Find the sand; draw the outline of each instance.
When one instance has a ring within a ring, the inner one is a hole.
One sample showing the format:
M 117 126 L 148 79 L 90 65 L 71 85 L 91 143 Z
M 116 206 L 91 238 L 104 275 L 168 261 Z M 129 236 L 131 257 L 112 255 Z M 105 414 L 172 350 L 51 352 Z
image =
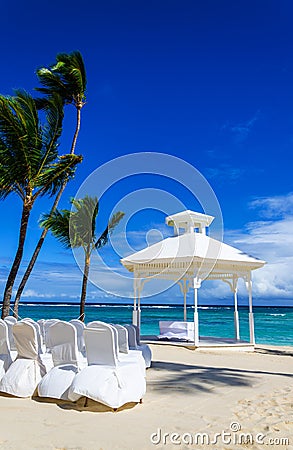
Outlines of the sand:
M 68 402 L 42 402 L 37 399 L 20 399 L 0 396 L 0 449 L 32 450 L 63 449 L 105 450 L 120 449 L 188 449 L 201 448 L 214 449 L 289 449 L 293 448 L 293 347 L 258 347 L 254 353 L 247 353 L 231 351 L 193 351 L 185 348 L 162 345 L 153 345 L 153 367 L 147 371 L 147 392 L 142 404 L 128 405 L 122 411 L 113 412 L 90 400 L 85 408 L 83 398 L 76 404 Z M 215 444 L 215 434 L 219 434 Z

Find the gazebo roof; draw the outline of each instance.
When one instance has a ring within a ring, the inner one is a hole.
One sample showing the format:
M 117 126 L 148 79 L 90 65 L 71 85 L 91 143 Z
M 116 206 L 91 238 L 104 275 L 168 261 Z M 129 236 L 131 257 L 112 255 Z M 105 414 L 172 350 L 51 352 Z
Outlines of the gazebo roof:
M 122 259 L 121 262 L 130 272 L 141 267 L 145 268 L 150 267 L 154 270 L 156 266 L 162 268 L 162 262 L 166 268 L 168 266 L 173 267 L 179 262 L 181 268 L 186 265 L 190 266 L 191 264 L 198 265 L 206 264 L 210 265 L 211 263 L 217 267 L 217 272 L 221 272 L 221 266 L 224 273 L 230 268 L 250 271 L 262 267 L 265 263 L 265 261 L 260 260 L 242 252 L 243 251 L 214 239 L 201 232 L 191 232 L 190 229 L 183 234 L 167 238 L 144 249 L 130 255 Z M 173 216 L 169 216 L 165 221 L 171 225 L 170 220 Z M 212 216 L 207 216 L 206 222 Z M 187 211 L 188 215 L 193 212 Z

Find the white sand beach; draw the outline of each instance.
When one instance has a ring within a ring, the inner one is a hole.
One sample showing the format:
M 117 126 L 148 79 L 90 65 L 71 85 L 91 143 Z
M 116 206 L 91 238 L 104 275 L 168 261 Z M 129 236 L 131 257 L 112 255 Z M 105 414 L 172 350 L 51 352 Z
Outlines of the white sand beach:
M 1 450 L 14 449 L 44 450 L 49 449 L 80 449 L 89 450 L 173 448 L 187 449 L 192 448 L 208 448 L 227 449 L 248 448 L 255 449 L 262 448 L 293 448 L 293 426 L 292 417 L 293 395 L 293 348 L 259 346 L 254 353 L 248 353 L 231 351 L 218 351 L 214 352 L 194 351 L 180 347 L 153 345 L 153 366 L 147 372 L 147 392 L 142 404 L 130 405 L 122 410 L 114 412 L 90 400 L 86 406 L 83 398 L 75 404 L 68 402 L 46 402 L 37 400 L 0 397 L 0 419 L 1 423 L 0 446 Z M 238 441 L 240 433 L 250 433 L 254 441 L 241 446 Z M 228 432 L 225 436 L 218 436 L 217 444 L 212 445 L 216 433 Z M 207 433 L 203 439 L 199 434 L 196 446 L 195 433 Z

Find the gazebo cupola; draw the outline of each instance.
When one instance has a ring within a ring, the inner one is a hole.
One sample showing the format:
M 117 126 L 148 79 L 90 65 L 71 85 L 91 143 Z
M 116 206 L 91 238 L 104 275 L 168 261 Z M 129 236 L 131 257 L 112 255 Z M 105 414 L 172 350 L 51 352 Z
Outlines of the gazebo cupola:
M 198 232 L 203 234 L 207 234 L 206 230 L 210 225 L 214 219 L 214 217 L 209 215 L 204 214 L 188 210 L 166 217 L 165 222 L 168 226 L 174 226 L 174 236 L 178 236 L 181 234 Z M 179 231 L 183 229 L 183 232 Z

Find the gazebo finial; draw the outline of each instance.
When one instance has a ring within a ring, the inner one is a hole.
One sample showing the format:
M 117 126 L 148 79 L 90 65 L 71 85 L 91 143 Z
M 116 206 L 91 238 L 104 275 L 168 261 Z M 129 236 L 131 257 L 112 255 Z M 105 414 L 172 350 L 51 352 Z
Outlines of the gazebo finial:
M 177 236 L 181 234 L 179 229 L 184 229 L 183 234 L 188 233 L 195 233 L 197 228 L 199 233 L 206 234 L 206 228 L 211 224 L 215 217 L 212 216 L 196 212 L 189 210 L 187 210 L 182 212 L 166 217 L 165 221 L 167 225 L 174 227 L 174 235 Z

